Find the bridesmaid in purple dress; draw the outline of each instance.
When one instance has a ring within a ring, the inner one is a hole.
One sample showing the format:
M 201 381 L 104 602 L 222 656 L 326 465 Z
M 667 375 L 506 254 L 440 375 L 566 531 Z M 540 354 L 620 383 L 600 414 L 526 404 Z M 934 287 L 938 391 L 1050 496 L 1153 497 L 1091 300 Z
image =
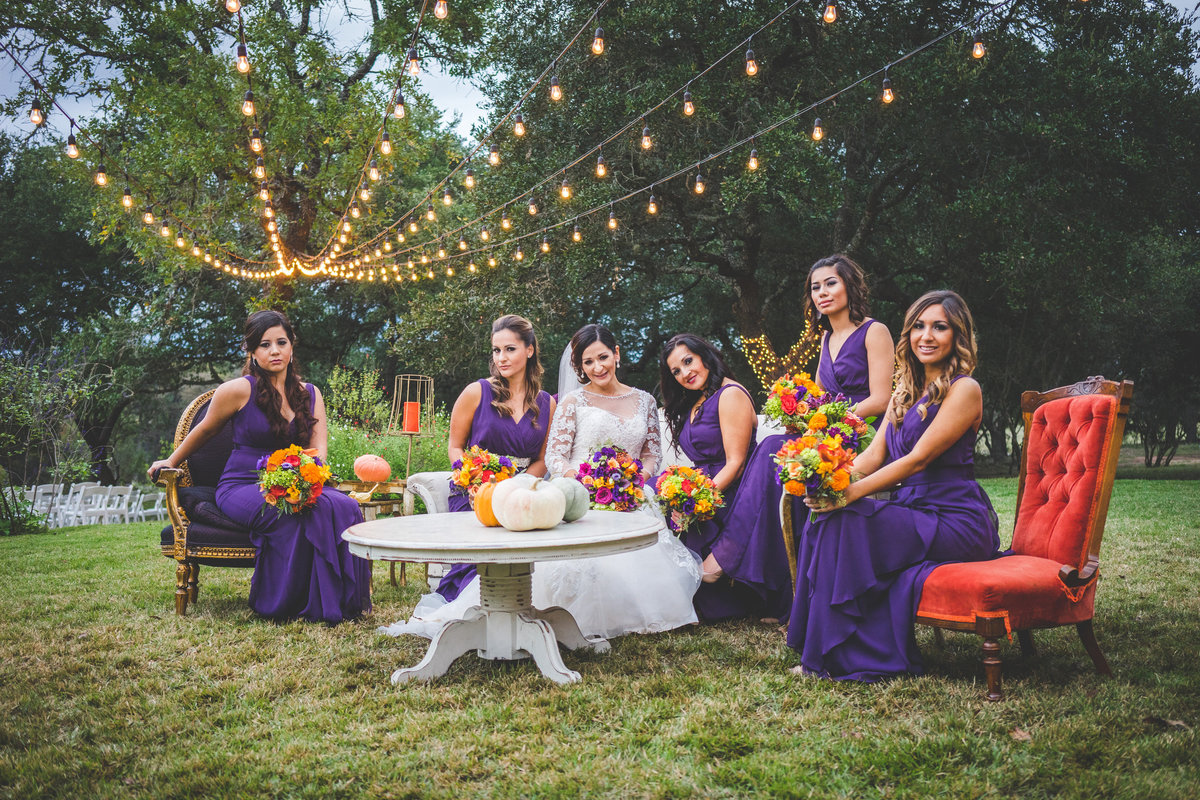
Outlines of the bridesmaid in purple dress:
M 800 652 L 801 663 L 792 671 L 843 680 L 874 681 L 890 676 L 923 672 L 912 626 L 924 581 L 937 563 L 995 558 L 999 547 L 997 519 L 987 495 L 973 477 L 973 450 L 983 410 L 979 384 L 970 376 L 977 362 L 973 320 L 962 298 L 949 290 L 925 293 L 908 310 L 897 348 L 896 386 L 879 435 L 856 461 L 855 476 L 863 476 L 846 488 L 844 501 L 835 505 L 825 498 L 805 498 L 816 519 L 805 523 L 798 542 L 798 578 L 787 638 L 788 645 Z M 898 485 L 890 500 L 878 501 L 867 495 Z
M 458 397 L 452 409 L 448 449 L 451 464 L 461 459 L 464 451 L 472 446 L 479 446 L 497 455 L 509 455 L 520 469 L 541 477 L 546 474 L 545 457 L 546 439 L 556 404 L 550 395 L 541 389 L 543 369 L 540 363 L 538 343 L 532 324 L 518 315 L 505 315 L 496 320 L 492 325 L 490 377 L 469 384 Z M 442 579 L 436 591 L 448 601 L 453 601 L 476 575 L 476 567 L 470 564 L 454 564 Z M 465 512 L 471 509 L 468 495 L 451 484 L 449 512 Z
M 702 558 L 711 558 L 712 546 L 720 539 L 737 491 L 741 473 L 752 448 L 757 421 L 753 403 L 747 390 L 731 378 L 719 352 L 707 341 L 692 334 L 678 334 L 667 342 L 660 361 L 660 384 L 666 417 L 674 442 L 693 462 L 696 468 L 710 477 L 724 496 L 725 504 L 711 520 L 693 523 L 681 536 L 682 543 Z M 711 621 L 746 615 L 756 599 L 744 586 L 703 576 L 693 603 L 700 620 Z
M 257 554 L 248 602 L 253 611 L 276 620 L 298 617 L 335 624 L 370 610 L 370 562 L 352 555 L 340 533 L 364 519 L 357 502 L 337 490 L 325 489 L 314 506 L 299 514 L 283 516 L 265 504 L 257 482 L 257 463 L 262 456 L 295 443 L 314 450 L 323 462 L 327 457 L 327 422 L 322 394 L 311 384 L 302 383 L 293 359 L 294 331 L 286 316 L 267 309 L 250 315 L 245 326 L 245 346 L 248 356 L 242 377 L 223 383 L 214 394 L 207 414 L 168 458 L 150 465 L 151 476 L 162 467 L 176 467 L 232 418 L 234 447 L 216 491 L 216 504 L 225 515 L 250 531 Z
M 857 413 L 864 418 L 882 416 L 891 390 L 893 343 L 885 325 L 868 317 L 868 291 L 863 270 L 849 257 L 838 254 L 817 261 L 809 270 L 803 313 L 811 337 L 821 336 L 816 382 L 829 391 L 842 394 L 856 403 Z M 786 618 L 793 602 L 792 582 L 779 514 L 782 493 L 773 456 L 793 435 L 783 433 L 764 436 L 752 453 L 734 503 L 730 506 L 721 536 L 711 545 L 709 576 L 723 574 L 752 591 L 757 600 L 747 612 L 770 622 Z

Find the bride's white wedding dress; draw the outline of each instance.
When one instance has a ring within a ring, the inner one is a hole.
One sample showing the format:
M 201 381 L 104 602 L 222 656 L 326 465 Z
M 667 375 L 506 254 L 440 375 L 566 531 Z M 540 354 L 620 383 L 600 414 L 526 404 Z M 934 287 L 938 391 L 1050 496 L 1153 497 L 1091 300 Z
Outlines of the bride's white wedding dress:
M 600 557 L 535 563 L 533 573 L 533 605 L 539 608 L 561 606 L 570 612 L 585 635 L 599 635 L 609 638 L 629 633 L 654 633 L 698 621 L 691 601 L 700 583 L 699 561 L 664 525 L 660 530 L 658 543 L 642 550 Z M 547 442 L 546 461 L 550 476 L 572 473 L 594 452 L 604 445 L 617 445 L 642 461 L 645 472 L 655 475 L 662 455 L 656 402 L 648 393 L 635 389 L 618 396 L 606 396 L 580 389 L 560 397 Z M 423 596 L 410 620 L 379 629 L 392 635 L 411 633 L 432 638 L 446 621 L 462 618 L 470 608 L 479 605 L 478 577 L 473 580 L 453 602 L 447 603 L 437 593 Z M 652 499 L 653 489 L 647 484 L 648 502 L 637 512 L 662 517 Z

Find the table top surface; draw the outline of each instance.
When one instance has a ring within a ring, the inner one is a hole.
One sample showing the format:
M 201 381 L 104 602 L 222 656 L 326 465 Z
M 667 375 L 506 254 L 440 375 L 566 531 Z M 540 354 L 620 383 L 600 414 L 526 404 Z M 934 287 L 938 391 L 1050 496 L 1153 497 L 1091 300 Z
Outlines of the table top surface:
M 455 563 L 515 563 L 588 557 L 637 550 L 655 544 L 663 524 L 660 519 L 644 513 L 590 510 L 581 520 L 560 524 L 553 529 L 532 531 L 511 531 L 501 527 L 486 527 L 470 512 L 430 514 L 388 518 L 354 525 L 342 534 L 354 554 L 377 560 L 433 561 Z

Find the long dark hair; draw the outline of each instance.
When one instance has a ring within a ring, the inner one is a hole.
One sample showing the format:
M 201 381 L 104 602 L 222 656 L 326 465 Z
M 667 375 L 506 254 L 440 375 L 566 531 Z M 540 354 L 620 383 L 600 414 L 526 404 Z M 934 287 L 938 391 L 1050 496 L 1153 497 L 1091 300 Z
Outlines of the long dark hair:
M 602 344 L 615 354 L 617 349 L 617 344 L 614 336 L 609 329 L 602 325 L 593 323 L 586 325 L 577 331 L 570 340 L 570 344 L 572 351 L 572 364 L 577 377 L 581 384 L 588 384 L 590 380 L 582 368 L 583 353 L 588 347 L 597 342 Z
M 532 346 L 533 350 L 532 355 L 527 359 L 524 380 L 525 385 L 524 412 L 529 412 L 535 428 L 537 427 L 539 412 L 537 400 L 542 388 L 543 367 L 540 362 L 540 349 L 532 323 L 520 316 L 509 314 L 495 320 L 492 327 L 493 336 L 503 330 L 509 330 L 516 334 L 525 346 Z M 493 358 L 489 364 L 490 383 L 493 391 L 492 407 L 503 416 L 509 416 L 513 413 L 505 404 L 512 395 L 507 379 L 500 375 Z
M 292 324 L 283 313 L 272 310 L 262 310 L 251 314 L 244 324 L 244 348 L 247 354 L 242 374 L 256 376 L 255 403 L 263 412 L 269 422 L 272 435 L 279 441 L 292 441 L 289 423 L 282 415 L 282 397 L 269 378 L 254 360 L 253 353 L 269 329 L 279 326 L 283 328 L 290 342 L 295 346 L 297 339 Z M 310 410 L 311 394 L 304 384 L 293 355 L 293 360 L 287 365 L 284 392 L 295 415 L 295 443 L 306 446 L 310 443 L 314 426 L 316 421 Z
M 896 387 L 893 397 L 894 424 L 898 425 L 917 401 L 927 394 L 929 405 L 936 405 L 944 399 L 954 378 L 960 375 L 972 375 L 977 363 L 977 347 L 973 317 L 963 298 L 955 292 L 948 290 L 929 291 L 917 299 L 907 311 L 896 348 L 897 373 L 895 377 Z M 944 371 L 927 385 L 925 381 L 925 369 L 911 348 L 911 333 L 919 316 L 932 305 L 941 305 L 955 337 L 953 350 L 947 360 Z M 925 402 L 915 406 L 922 419 L 926 418 L 927 410 Z
M 672 435 L 672 443 L 678 447 L 680 431 L 693 405 L 702 397 L 710 397 L 720 388 L 725 378 L 732 376 L 719 351 L 708 341 L 694 334 L 682 333 L 674 336 L 666 343 L 660 357 L 660 393 L 663 399 L 664 413 Z M 686 390 L 672 375 L 667 362 L 668 356 L 680 345 L 687 347 L 691 352 L 699 357 L 709 373 L 708 379 L 701 390 Z
M 857 326 L 863 322 L 869 314 L 869 290 L 867 286 L 865 272 L 857 262 L 843 254 L 835 254 L 818 260 L 810 268 L 806 279 L 802 313 L 807 325 L 808 334 L 805 340 L 806 345 L 812 345 L 819 341 L 822 332 L 830 332 L 832 327 L 827 317 L 818 311 L 812 299 L 811 285 L 814 273 L 819 269 L 827 267 L 833 268 L 845 287 L 850 320 Z

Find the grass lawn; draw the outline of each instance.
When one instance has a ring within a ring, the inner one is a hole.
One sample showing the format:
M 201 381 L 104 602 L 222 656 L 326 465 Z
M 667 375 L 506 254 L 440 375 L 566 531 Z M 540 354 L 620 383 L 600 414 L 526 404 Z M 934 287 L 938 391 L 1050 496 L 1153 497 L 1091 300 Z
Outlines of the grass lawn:
M 1196 798 L 1200 790 L 1200 481 L 1124 481 L 1116 484 L 1102 560 L 1095 629 L 1116 676 L 1100 679 L 1071 628 L 1038 633 L 1039 657 L 1025 661 L 1015 644 L 1004 645 L 1006 702 L 986 703 L 977 637 L 953 633 L 939 652 L 929 630 L 918 631 L 930 674 L 869 686 L 800 679 L 786 672 L 796 660 L 775 628 L 745 622 L 615 640 L 608 656 L 566 653 L 567 664 L 584 675 L 582 684 L 561 687 L 542 679 L 531 663 L 495 664 L 466 656 L 435 683 L 396 688 L 387 681 L 392 669 L 420 660 L 426 641 L 380 636 L 374 627 L 407 615 L 419 595 L 420 575 L 403 591 L 388 586 L 385 569 L 376 569 L 374 618 L 332 628 L 310 623 L 273 624 L 254 617 L 246 605 L 250 571 L 202 568 L 200 599 L 183 620 L 173 614 L 174 564 L 158 554 L 156 524 L 82 527 L 46 535 L 0 539 L 0 797 L 762 797 L 1009 797 Z M 1010 532 L 1016 480 L 984 481 Z

